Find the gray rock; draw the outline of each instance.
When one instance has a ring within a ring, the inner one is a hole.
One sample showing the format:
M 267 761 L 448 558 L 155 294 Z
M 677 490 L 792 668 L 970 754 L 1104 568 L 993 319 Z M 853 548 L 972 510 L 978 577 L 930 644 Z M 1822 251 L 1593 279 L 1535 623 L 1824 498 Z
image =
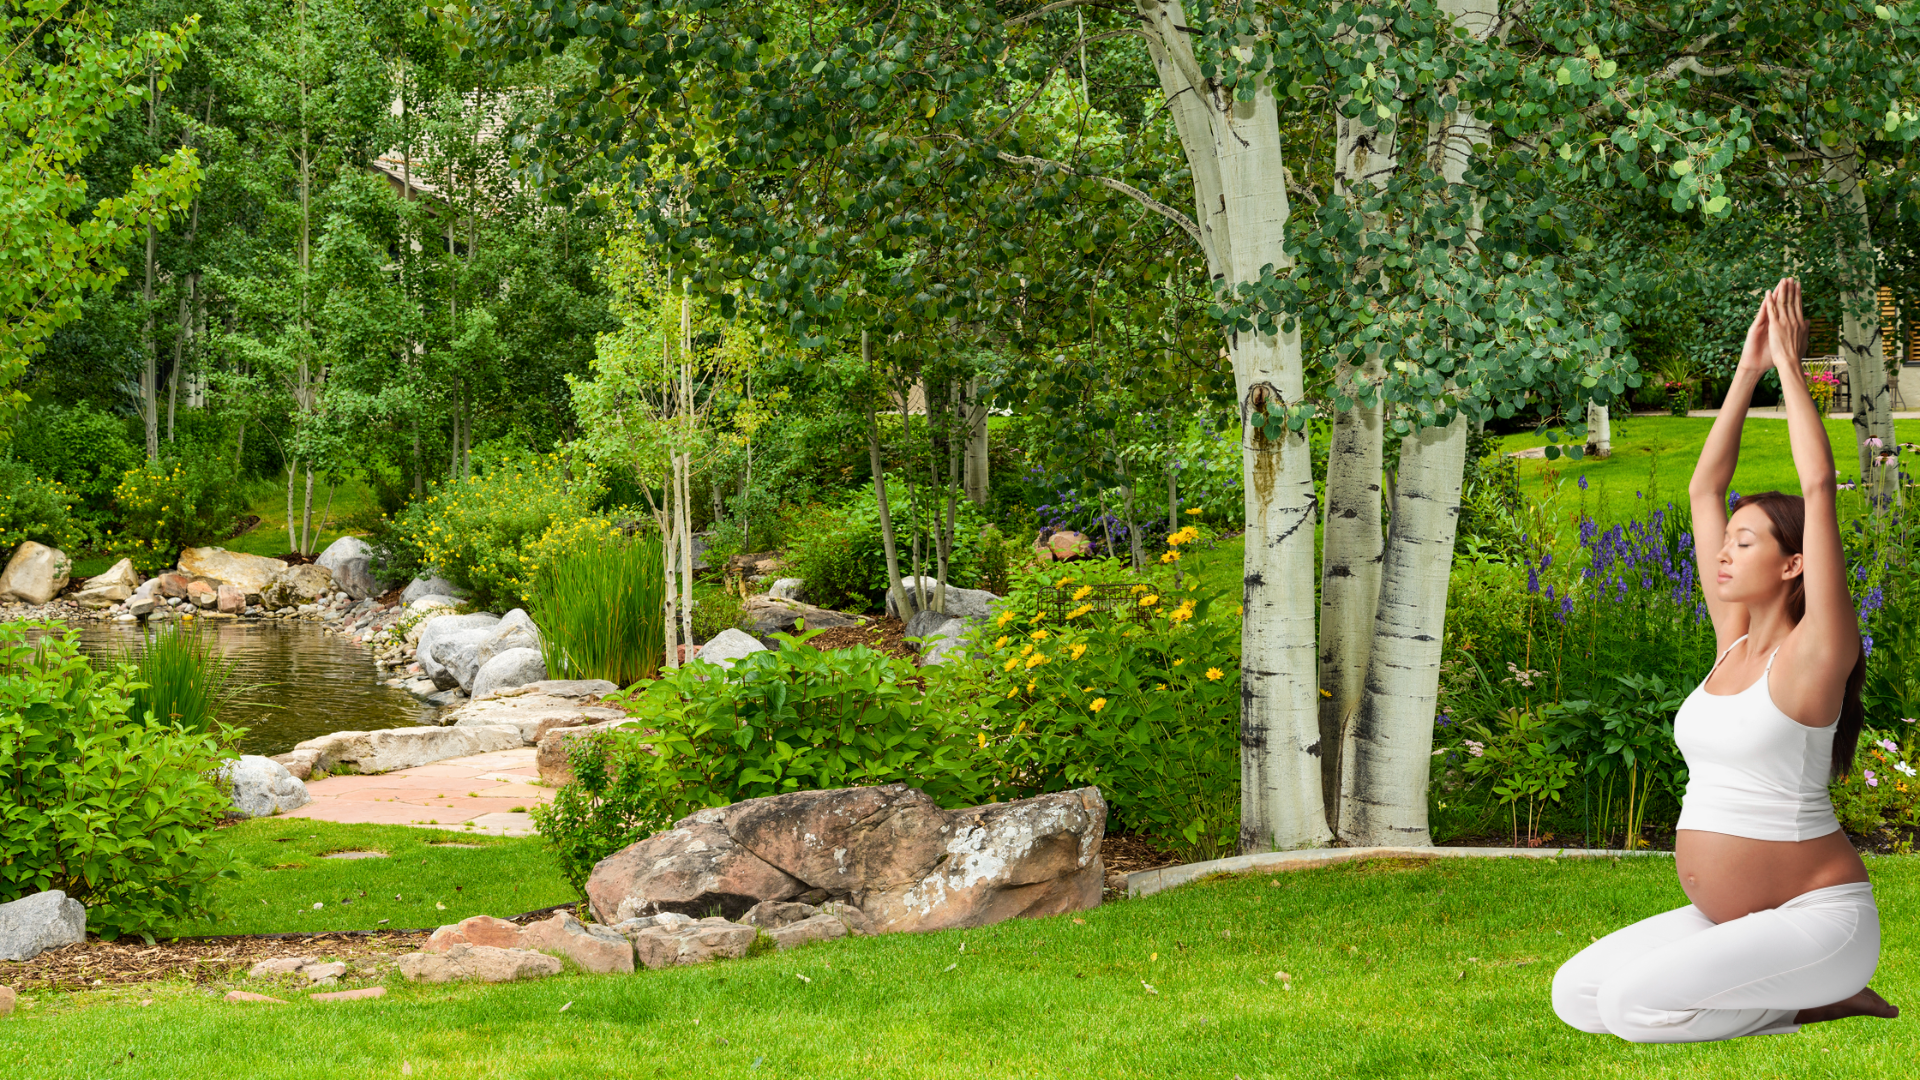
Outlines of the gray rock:
M 973 620 L 985 619 L 995 614 L 993 605 L 1002 598 L 988 591 L 958 588 L 949 583 L 945 591 L 943 611 L 946 615 Z M 932 604 L 938 593 L 938 579 L 930 577 L 915 578 L 910 576 L 902 578 L 901 587 L 910 599 L 915 595 L 916 579 L 924 589 L 928 604 Z M 891 617 L 900 617 L 893 595 L 889 590 L 886 605 L 886 614 Z
M 543 655 L 538 648 L 514 648 L 502 652 L 488 660 L 474 676 L 471 696 L 476 699 L 487 697 L 499 690 L 512 689 L 543 680 L 547 672 Z
M 127 612 L 134 617 L 151 613 L 157 605 L 152 596 L 138 596 L 129 600 L 127 604 Z
M 421 678 L 408 681 L 404 687 L 409 694 L 419 700 L 425 701 L 440 691 L 431 679 Z
M 70 579 L 71 560 L 61 551 L 30 540 L 21 544 L 0 574 L 0 602 L 11 599 L 34 605 L 47 604 L 66 587 Z
M 452 596 L 437 594 L 428 594 L 418 598 L 407 605 L 409 611 L 417 612 L 428 612 L 436 610 L 444 610 L 451 611 L 459 606 L 459 601 Z
M 926 640 L 921 646 L 922 666 L 941 665 L 964 654 L 964 621 L 954 620 L 948 625 L 960 627 L 960 630 L 950 633 L 941 633 Z
M 373 549 L 357 536 L 342 536 L 324 550 L 316 560 L 316 564 L 329 570 L 335 583 L 351 599 L 358 600 L 378 594 L 383 591 L 371 575 L 370 567 L 374 553 Z
M 300 606 L 317 603 L 333 591 L 333 579 L 330 571 L 316 564 L 308 564 L 287 567 L 261 590 L 262 601 L 269 606 Z
M 359 773 L 381 773 L 447 759 L 516 748 L 525 745 L 518 728 L 504 725 L 483 726 L 394 728 L 371 732 L 339 732 L 298 743 L 293 752 L 314 751 L 312 769 L 331 771 L 342 762 L 353 766 Z
M 436 708 L 449 708 L 463 703 L 469 700 L 469 696 L 457 686 L 450 689 L 438 692 L 430 695 L 424 699 L 426 704 Z
M 462 595 L 463 591 L 450 581 L 437 575 L 431 574 L 425 577 L 416 578 L 406 586 L 402 594 L 402 604 L 410 606 L 421 597 L 429 595 L 438 595 L 452 597 Z
M 674 929 L 656 926 L 640 930 L 631 937 L 639 963 L 651 970 L 743 956 L 760 932 L 755 928 L 734 923 L 714 916 Z
M 221 776 L 231 782 L 233 804 L 237 811 L 248 817 L 261 817 L 299 808 L 311 801 L 305 785 L 282 764 L 266 757 L 254 755 L 244 755 L 222 767 Z
M 767 595 L 774 599 L 804 602 L 804 580 L 796 578 L 780 578 L 775 581 L 767 591 Z
M 141 585 L 138 575 L 134 570 L 129 559 L 123 559 L 112 565 L 106 572 L 88 579 L 85 584 L 88 589 L 105 586 L 125 586 L 129 591 L 129 595 Z
M 435 655 L 442 643 L 464 635 L 473 635 L 473 641 L 476 645 L 489 629 L 500 621 L 499 617 L 485 612 L 466 615 L 443 615 L 430 618 L 422 624 L 414 658 L 422 665 L 423 673 L 443 689 L 451 689 L 459 684 L 458 680 Z
M 478 639 L 461 634 L 436 647 L 435 659 L 451 672 L 457 684 L 472 696 L 479 696 L 473 689 L 479 670 L 497 656 L 508 651 L 522 649 L 540 650 L 540 641 L 537 629 L 530 617 L 522 608 L 511 610 Z
M 767 596 L 752 596 L 744 605 L 745 614 L 756 634 L 791 633 L 803 619 L 808 630 L 859 625 L 862 621 L 859 617 L 794 601 L 777 600 Z
M 739 660 L 754 653 L 768 651 L 766 647 L 751 635 L 736 628 L 727 628 L 702 646 L 695 659 L 730 669 Z
M 63 891 L 54 890 L 34 894 L 0 906 L 0 960 L 22 962 L 33 959 L 45 950 L 85 941 L 86 910 L 79 902 L 68 898 Z
M 619 689 L 615 683 L 601 679 L 543 680 L 521 687 L 522 692 L 580 701 L 596 700 Z
M 739 921 L 769 931 L 810 919 L 820 914 L 820 909 L 810 904 L 792 901 L 776 901 L 770 900 L 759 903 L 745 913 Z
M 928 638 L 949 633 L 957 633 L 964 629 L 965 621 L 956 616 L 930 610 L 924 610 L 916 613 L 905 622 L 904 637 L 910 640 Z M 947 630 L 949 623 L 956 624 L 959 628 L 952 631 Z

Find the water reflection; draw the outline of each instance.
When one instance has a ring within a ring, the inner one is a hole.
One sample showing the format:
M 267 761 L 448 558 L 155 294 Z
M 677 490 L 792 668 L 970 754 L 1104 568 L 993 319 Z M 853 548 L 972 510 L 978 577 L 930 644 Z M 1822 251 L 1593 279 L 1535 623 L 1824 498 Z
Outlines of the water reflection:
M 244 693 L 224 718 L 249 729 L 240 744 L 242 752 L 267 755 L 284 753 L 303 740 L 341 730 L 372 730 L 428 723 L 437 711 L 421 704 L 405 692 L 382 685 L 370 653 L 310 624 L 243 620 L 207 620 L 200 623 L 201 632 L 213 636 L 222 654 L 236 662 L 235 681 L 259 686 Z M 143 639 L 138 627 L 90 623 L 78 627 L 81 647 L 91 658 L 113 659 L 141 647 Z

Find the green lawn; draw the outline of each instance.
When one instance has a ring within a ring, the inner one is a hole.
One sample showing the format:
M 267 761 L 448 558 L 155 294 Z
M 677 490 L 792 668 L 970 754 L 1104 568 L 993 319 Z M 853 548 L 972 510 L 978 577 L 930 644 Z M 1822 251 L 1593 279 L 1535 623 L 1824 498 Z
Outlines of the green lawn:
M 168 1078 L 379 1077 L 515 1078 L 636 1077 L 1103 1077 L 1408 1077 L 1889 1077 L 1914 1075 L 1920 1032 L 1911 1022 L 1849 1020 L 1789 1035 L 1692 1046 L 1637 1046 L 1564 1028 L 1551 1012 L 1548 993 L 1554 968 L 1597 934 L 1684 902 L 1665 859 L 1540 863 L 1515 860 L 1345 866 L 1285 876 L 1219 879 L 1071 917 L 1009 922 L 990 929 L 848 940 L 740 961 L 627 976 L 570 975 L 509 986 L 411 986 L 393 981 L 386 999 L 339 1004 L 237 1005 L 218 1000 L 222 985 L 32 995 L 33 1005 L 0 1024 L 0 1075 L 17 1078 L 96 1076 Z M 1886 941 L 1876 987 L 1893 1002 L 1920 1003 L 1916 956 L 1920 861 L 1891 857 L 1873 861 Z
M 169 928 L 168 933 L 181 936 L 391 928 L 429 928 L 477 914 L 509 916 L 578 899 L 538 839 L 504 839 L 403 826 L 338 824 L 298 819 L 262 818 L 218 831 L 214 842 L 220 853 L 236 857 L 238 876 L 218 884 L 216 919 Z M 345 850 L 380 851 L 385 859 L 327 859 L 324 855 Z
M 1524 493 L 1535 499 L 1543 493 L 1542 483 L 1557 478 L 1566 481 L 1560 499 L 1569 510 L 1577 509 L 1584 494 L 1573 485 L 1583 475 L 1590 484 L 1584 495 L 1589 512 L 1605 523 L 1634 515 L 1635 493 L 1657 489 L 1659 499 L 1683 502 L 1689 478 L 1713 422 L 1710 418 L 1635 416 L 1612 420 L 1612 455 L 1606 459 L 1565 460 L 1519 459 Z M 1786 422 L 1765 410 L 1751 414 L 1744 431 L 1739 464 L 1732 486 L 1735 491 L 1752 492 L 1775 489 L 1796 494 L 1801 489 L 1791 456 Z M 1856 471 L 1850 420 L 1830 418 L 1826 425 L 1838 469 L 1850 479 Z M 1507 451 L 1546 445 L 1545 438 L 1530 434 L 1506 436 L 1501 447 Z M 1901 441 L 1920 441 L 1920 420 L 1899 420 L 1894 429 Z
M 239 537 L 215 541 L 215 546 L 267 557 L 276 557 L 292 550 L 288 541 L 286 491 L 284 478 L 277 483 L 270 479 L 246 483 L 247 513 L 262 518 L 255 527 Z M 314 526 L 317 536 L 311 548 L 316 554 L 350 530 L 341 527 L 345 519 L 373 505 L 373 491 L 361 480 L 353 479 L 340 484 L 334 493 L 332 507 L 328 514 L 326 488 L 317 483 L 313 510 Z M 118 558 L 110 554 L 100 553 L 75 559 L 72 573 L 75 578 L 85 578 L 105 572 Z M 301 519 L 303 490 L 296 488 L 293 514 L 296 530 Z

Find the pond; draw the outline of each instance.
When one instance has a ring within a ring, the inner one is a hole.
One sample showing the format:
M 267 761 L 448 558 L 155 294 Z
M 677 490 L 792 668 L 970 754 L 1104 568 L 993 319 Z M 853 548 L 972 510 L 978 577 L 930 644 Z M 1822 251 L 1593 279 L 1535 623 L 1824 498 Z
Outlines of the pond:
M 300 741 L 342 730 L 373 730 L 431 723 L 438 711 L 383 683 L 369 651 L 309 623 L 233 619 L 202 621 L 199 629 L 214 638 L 222 655 L 236 662 L 234 680 L 248 687 L 224 719 L 249 729 L 238 745 L 243 753 L 273 755 L 288 752 Z M 78 626 L 81 648 L 94 659 L 118 659 L 141 648 L 143 637 L 138 627 L 89 623 Z

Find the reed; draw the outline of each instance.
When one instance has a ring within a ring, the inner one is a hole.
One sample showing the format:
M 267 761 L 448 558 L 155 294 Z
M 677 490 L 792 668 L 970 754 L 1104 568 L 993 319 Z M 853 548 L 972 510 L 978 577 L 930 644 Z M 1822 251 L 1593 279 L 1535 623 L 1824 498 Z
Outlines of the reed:
M 235 663 L 221 656 L 211 638 L 184 621 L 149 630 L 139 651 L 123 653 L 121 659 L 132 667 L 137 684 L 133 692 L 133 716 L 151 715 L 154 719 L 192 732 L 209 733 L 221 722 L 221 714 L 245 688 L 234 679 Z M 222 735 L 238 734 L 230 725 L 223 725 Z
M 658 536 L 628 538 L 615 535 L 600 538 L 572 552 L 554 558 L 538 572 L 533 605 L 550 678 L 605 679 L 623 687 L 657 677 L 664 660 L 663 610 L 665 589 L 661 542 Z

